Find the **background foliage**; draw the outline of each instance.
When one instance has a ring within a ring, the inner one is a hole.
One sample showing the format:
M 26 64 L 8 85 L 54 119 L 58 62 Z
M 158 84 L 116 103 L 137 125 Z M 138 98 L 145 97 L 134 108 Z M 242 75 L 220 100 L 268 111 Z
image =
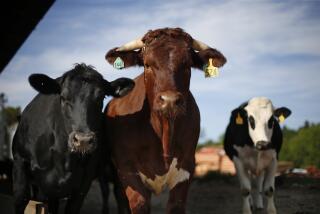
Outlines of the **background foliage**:
M 297 129 L 291 129 L 285 126 L 283 128 L 283 143 L 279 158 L 282 161 L 292 161 L 295 167 L 300 167 L 315 166 L 320 169 L 320 123 L 316 124 L 311 123 L 306 121 L 303 126 Z M 206 146 L 221 146 L 223 143 L 224 135 L 222 134 L 219 139 L 215 141 L 211 139 L 204 140 L 198 144 L 197 149 L 202 148 Z
M 280 160 L 286 160 L 293 161 L 295 167 L 304 167 L 312 165 L 317 166 L 315 167 L 320 168 L 320 124 L 310 124 L 307 120 L 303 126 L 297 130 L 293 130 L 286 127 L 283 128 L 283 132 L 284 138 L 283 146 L 280 155 Z

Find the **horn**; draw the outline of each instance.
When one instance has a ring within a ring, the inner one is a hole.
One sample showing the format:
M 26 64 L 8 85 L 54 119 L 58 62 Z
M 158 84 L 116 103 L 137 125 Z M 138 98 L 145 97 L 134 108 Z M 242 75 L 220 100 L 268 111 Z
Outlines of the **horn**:
M 198 40 L 194 39 L 193 38 L 193 43 L 192 45 L 193 49 L 199 51 L 209 49 L 210 47 L 204 43 Z
M 144 45 L 144 44 L 141 38 L 137 39 L 127 43 L 124 45 L 116 49 L 116 51 L 127 51 L 139 49 L 143 47 Z

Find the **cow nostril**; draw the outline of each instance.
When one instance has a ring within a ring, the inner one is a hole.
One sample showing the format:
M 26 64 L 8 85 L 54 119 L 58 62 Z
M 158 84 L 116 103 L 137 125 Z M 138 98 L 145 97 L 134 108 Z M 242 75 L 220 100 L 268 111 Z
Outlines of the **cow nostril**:
M 267 147 L 268 143 L 267 141 L 258 141 L 256 144 L 256 148 L 258 149 L 262 149 Z
M 160 95 L 159 98 L 159 102 L 160 104 L 164 104 L 166 101 L 166 97 L 164 95 Z
M 94 138 L 92 138 L 91 140 L 90 138 L 89 144 L 95 143 L 94 142 Z
M 74 142 L 78 142 L 79 141 L 79 137 L 76 133 L 73 138 Z
M 82 143 L 89 143 L 89 144 L 93 143 L 95 139 L 95 135 L 90 133 L 91 134 L 84 134 L 78 133 L 73 136 L 73 141 L 75 145 L 80 145 Z

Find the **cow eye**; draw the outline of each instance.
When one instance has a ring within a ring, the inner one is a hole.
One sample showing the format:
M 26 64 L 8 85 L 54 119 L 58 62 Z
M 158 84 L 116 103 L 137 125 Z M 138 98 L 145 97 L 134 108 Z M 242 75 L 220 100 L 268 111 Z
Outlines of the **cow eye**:
M 249 123 L 252 129 L 255 129 L 255 121 L 253 117 L 251 116 L 249 116 L 248 121 L 249 119 Z
M 99 100 L 104 99 L 106 95 L 105 94 L 103 90 L 96 90 L 94 94 L 95 97 Z
M 149 64 L 145 64 L 145 68 L 148 69 L 150 68 Z
M 271 129 L 273 127 L 274 123 L 274 117 L 273 116 L 269 119 L 268 124 L 268 128 Z

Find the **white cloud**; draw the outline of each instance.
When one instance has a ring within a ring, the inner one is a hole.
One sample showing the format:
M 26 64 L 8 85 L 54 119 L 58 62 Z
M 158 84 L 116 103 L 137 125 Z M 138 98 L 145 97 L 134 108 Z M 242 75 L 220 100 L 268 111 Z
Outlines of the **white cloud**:
M 222 68 L 220 77 L 216 79 L 204 79 L 203 74 L 197 70 L 193 72 L 191 87 L 197 98 L 202 115 L 211 115 L 209 110 L 213 104 L 219 113 L 224 112 L 227 116 L 231 109 L 252 96 L 260 95 L 269 96 L 297 107 L 297 111 L 302 111 L 301 102 L 313 103 L 308 111 L 314 112 L 320 108 L 319 104 L 314 104 L 314 97 L 319 95 L 320 77 L 317 73 L 319 67 L 320 49 L 319 39 L 320 35 L 319 16 L 309 17 L 308 12 L 314 5 L 307 2 L 293 5 L 290 1 L 281 2 L 269 1 L 228 1 L 224 2 L 196 1 L 189 0 L 184 2 L 177 1 L 113 2 L 107 5 L 102 2 L 78 5 L 74 7 L 70 4 L 61 1 L 56 2 L 45 18 L 36 29 L 0 77 L 0 90 L 8 94 L 9 101 L 16 105 L 25 106 L 34 94 L 27 82 L 28 74 L 43 72 L 54 77 L 71 68 L 74 62 L 85 62 L 93 65 L 110 80 L 123 76 L 135 77 L 142 69 L 134 68 L 127 71 L 116 71 L 105 62 L 104 56 L 108 49 L 114 47 L 143 35 L 147 30 L 162 27 L 174 27 L 179 26 L 183 28 L 194 37 L 222 51 L 228 57 L 228 63 Z M 221 115 L 216 115 L 217 120 L 204 120 L 203 127 L 214 127 L 227 122 L 228 118 L 221 118 Z M 301 117 L 291 125 L 296 127 L 304 119 L 320 120 L 319 116 L 312 114 L 306 115 L 301 113 L 305 118 Z M 215 131 L 206 131 L 208 135 L 215 137 L 220 134 L 221 128 Z M 304 61 L 296 57 L 291 59 L 291 56 L 300 56 L 305 57 L 314 57 L 314 60 Z M 285 56 L 286 60 L 272 61 Z M 212 99 L 217 101 L 212 103 L 205 100 Z

